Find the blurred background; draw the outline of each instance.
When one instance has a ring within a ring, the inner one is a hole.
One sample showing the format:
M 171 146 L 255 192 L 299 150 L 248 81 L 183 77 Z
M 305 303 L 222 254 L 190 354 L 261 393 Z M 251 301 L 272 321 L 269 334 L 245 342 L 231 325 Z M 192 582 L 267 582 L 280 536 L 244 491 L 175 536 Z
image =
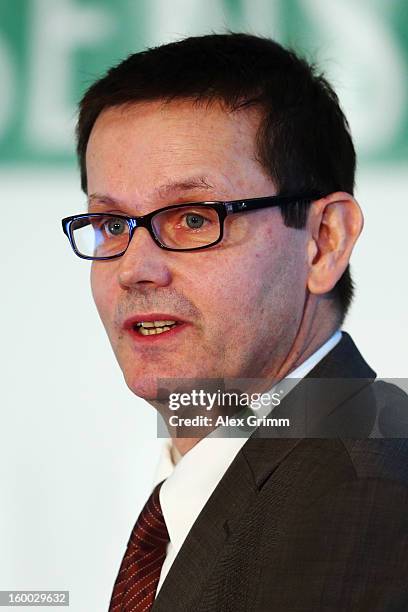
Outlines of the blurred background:
M 365 215 L 365 229 L 352 257 L 352 270 L 357 289 L 354 305 L 344 325 L 379 376 L 397 378 L 407 375 L 406 348 L 408 341 L 407 235 L 408 219 L 408 3 L 404 0 L 156 0 L 0 0 L 0 192 L 7 223 L 0 223 L 2 259 L 1 375 L 2 439 L 0 454 L 1 499 L 0 506 L 0 589 L 70 590 L 70 609 L 74 612 L 95 612 L 107 609 L 113 583 L 132 526 L 147 497 L 162 441 L 157 439 L 154 410 L 126 389 L 91 300 L 88 263 L 75 258 L 60 227 L 60 219 L 85 208 L 73 151 L 76 107 L 82 92 L 109 67 L 135 50 L 192 35 L 233 30 L 271 36 L 317 62 L 336 88 L 352 129 L 358 154 L 357 196 Z

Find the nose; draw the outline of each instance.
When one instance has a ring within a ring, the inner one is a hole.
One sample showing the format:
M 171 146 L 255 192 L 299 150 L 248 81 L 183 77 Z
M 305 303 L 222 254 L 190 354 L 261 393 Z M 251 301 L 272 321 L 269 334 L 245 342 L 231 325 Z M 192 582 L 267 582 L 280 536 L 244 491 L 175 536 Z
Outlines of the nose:
M 129 288 L 142 285 L 154 287 L 166 286 L 170 284 L 172 278 L 169 263 L 168 252 L 162 249 L 154 242 L 147 229 L 143 227 L 139 227 L 135 231 L 126 252 L 122 255 L 119 261 L 118 274 L 118 282 L 124 288 Z

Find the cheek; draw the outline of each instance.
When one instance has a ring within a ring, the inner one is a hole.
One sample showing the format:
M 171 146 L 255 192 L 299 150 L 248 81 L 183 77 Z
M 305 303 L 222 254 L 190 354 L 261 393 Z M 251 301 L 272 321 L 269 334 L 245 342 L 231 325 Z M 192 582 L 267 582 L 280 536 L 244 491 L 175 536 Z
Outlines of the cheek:
M 91 269 L 91 274 L 90 278 L 92 295 L 99 314 L 102 320 L 105 325 L 109 322 L 110 312 L 113 308 L 115 303 L 113 297 L 114 285 L 112 281 L 113 275 L 108 272 L 106 264 L 104 267 L 102 263 L 97 263 L 93 262 Z
M 302 238 L 297 233 L 295 240 L 289 241 L 291 248 L 288 253 L 288 242 L 284 240 L 266 240 L 249 250 L 240 249 L 234 252 L 234 256 L 221 258 L 218 266 L 206 267 L 203 271 L 203 285 L 205 293 L 206 310 L 216 319 L 221 320 L 223 328 L 240 327 L 249 328 L 248 321 L 252 323 L 252 330 L 279 320 L 283 317 L 290 317 L 303 307 L 307 275 L 307 270 Z
M 204 316 L 209 320 L 218 322 L 223 329 L 234 328 L 241 325 L 246 326 L 246 319 L 256 319 L 259 315 L 259 306 L 264 300 L 265 294 L 269 291 L 271 283 L 271 271 L 261 254 L 254 253 L 250 254 L 236 253 L 231 258 L 221 254 L 220 258 L 200 262 L 201 273 L 194 281 L 191 277 L 191 286 L 196 286 L 198 290 L 197 298 Z

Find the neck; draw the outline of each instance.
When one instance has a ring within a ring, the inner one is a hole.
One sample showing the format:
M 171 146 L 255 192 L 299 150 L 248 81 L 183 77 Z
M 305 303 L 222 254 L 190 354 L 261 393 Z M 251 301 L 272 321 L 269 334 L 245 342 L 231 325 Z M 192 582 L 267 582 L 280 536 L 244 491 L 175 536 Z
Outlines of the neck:
M 181 455 L 185 454 L 199 442 L 201 438 L 172 438 L 172 443 L 174 447 L 178 450 Z
M 328 317 L 324 319 L 317 317 L 311 320 L 307 326 L 301 326 L 298 331 L 294 339 L 286 358 L 282 363 L 276 375 L 277 380 L 281 380 L 298 367 L 312 355 L 332 336 L 339 326 L 339 322 L 337 318 L 334 320 Z
M 333 334 L 339 328 L 339 318 L 332 305 L 331 301 L 324 297 L 320 298 L 313 296 L 309 296 L 305 306 L 302 320 L 288 352 L 284 359 L 275 371 L 277 372 L 273 378 L 277 381 L 281 380 L 299 366 L 323 345 Z M 200 441 L 201 437 L 189 438 L 172 438 L 172 443 L 183 456 L 185 454 Z

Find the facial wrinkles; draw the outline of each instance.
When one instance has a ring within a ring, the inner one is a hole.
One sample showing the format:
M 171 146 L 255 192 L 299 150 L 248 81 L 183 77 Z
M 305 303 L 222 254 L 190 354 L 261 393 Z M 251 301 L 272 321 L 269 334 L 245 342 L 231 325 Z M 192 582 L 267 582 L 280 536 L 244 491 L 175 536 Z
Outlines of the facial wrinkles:
M 125 319 L 138 313 L 165 312 L 191 321 L 196 326 L 197 336 L 193 328 L 186 337 L 186 344 L 177 351 L 180 356 L 186 355 L 185 365 L 169 363 L 172 367 L 192 369 L 203 366 L 208 374 L 218 374 L 238 372 L 254 376 L 281 360 L 282 349 L 286 352 L 288 329 L 296 329 L 297 318 L 290 313 L 299 296 L 294 271 L 295 241 L 289 240 L 286 231 L 280 236 L 278 211 L 272 210 L 264 213 L 232 216 L 226 223 L 226 239 L 221 249 L 205 252 L 202 256 L 203 274 L 180 261 L 175 268 L 177 289 L 171 286 L 159 287 L 142 283 L 125 290 L 120 288 L 105 310 L 109 314 L 111 338 L 117 349 L 126 355 L 126 343 L 122 344 L 120 327 Z M 147 143 L 125 162 L 123 143 L 127 144 L 126 133 L 119 140 L 121 146 L 115 159 L 109 161 L 114 171 L 108 182 L 109 189 L 125 196 L 127 202 L 140 202 L 143 206 L 138 215 L 176 201 L 162 201 L 152 196 L 152 188 L 175 175 L 203 174 L 210 176 L 210 183 L 216 185 L 215 198 L 204 194 L 202 199 L 225 199 L 232 199 L 262 195 L 272 195 L 275 189 L 265 190 L 265 175 L 254 158 L 252 140 L 230 138 L 230 131 L 224 134 L 222 146 L 213 132 L 223 132 L 215 120 L 216 129 L 203 129 L 200 122 L 200 139 L 195 137 L 194 122 L 191 130 L 177 119 L 170 135 L 163 129 L 164 138 L 157 138 L 154 128 L 167 122 L 168 114 L 159 120 L 148 115 L 143 125 L 145 132 L 152 127 L 151 139 L 144 133 L 141 141 Z M 276 216 L 278 229 L 268 233 L 263 230 L 264 215 L 274 228 L 269 218 Z M 168 360 L 168 353 L 152 347 L 153 365 L 162 360 Z M 96 185 L 100 190 L 100 181 L 105 186 L 104 177 L 113 170 L 107 166 L 97 177 Z M 291 254 L 288 262 L 281 260 L 289 241 Z M 136 168 L 143 168 L 136 187 L 133 183 Z M 250 240 L 251 232 L 256 226 L 259 238 Z M 245 132 L 242 117 L 242 126 L 238 120 L 234 127 Z M 129 136 L 135 132 L 127 128 Z M 197 122 L 202 116 L 197 112 Z M 257 256 L 249 247 L 258 251 Z M 191 336 L 195 341 L 189 344 Z
M 172 111 L 172 107 L 166 107 L 163 111 L 163 122 L 169 126 L 169 132 L 164 143 L 159 141 L 152 145 L 150 140 L 149 146 L 142 153 L 143 160 L 153 173 L 158 170 L 159 174 L 167 172 L 171 175 L 179 164 L 183 170 L 194 167 L 196 163 L 201 167 L 207 158 L 211 160 L 211 164 L 230 186 L 240 181 L 235 172 L 240 169 L 240 161 L 244 155 L 258 172 L 260 167 L 256 160 L 252 140 L 247 141 L 246 132 L 250 123 L 257 123 L 256 114 L 238 113 L 225 116 L 232 129 L 224 131 L 219 129 L 219 122 L 215 121 L 213 125 L 207 121 L 204 133 L 201 125 L 202 115 L 202 109 L 198 108 L 196 118 L 188 125 L 180 121 L 179 110 Z M 150 125 L 155 131 L 155 121 Z M 237 168 L 232 168 L 230 164 L 234 165 L 237 161 Z M 228 151 L 228 162 L 225 156 L 225 151 Z M 231 175 L 234 176 L 234 181 L 230 180 Z M 243 133 L 245 138 L 239 137 Z

